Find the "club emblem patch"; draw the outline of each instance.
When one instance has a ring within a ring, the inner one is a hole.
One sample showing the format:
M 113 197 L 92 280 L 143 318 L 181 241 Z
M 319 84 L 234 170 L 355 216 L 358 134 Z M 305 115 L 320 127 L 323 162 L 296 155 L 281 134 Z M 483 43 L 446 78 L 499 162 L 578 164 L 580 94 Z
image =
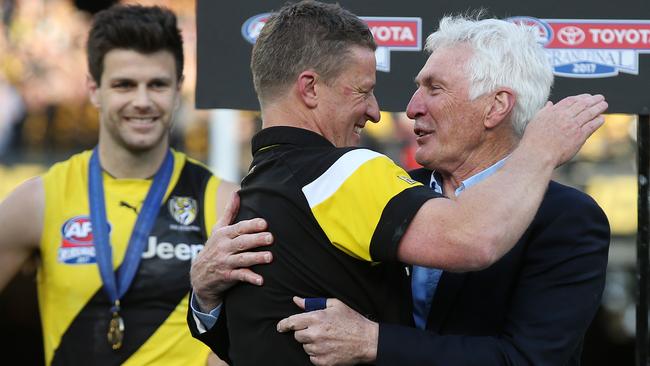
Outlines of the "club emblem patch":
M 181 197 L 175 196 L 170 198 L 168 205 L 169 211 L 172 217 L 179 223 L 183 225 L 188 225 L 192 224 L 195 220 L 197 216 L 198 210 L 198 206 L 196 200 L 190 197 Z

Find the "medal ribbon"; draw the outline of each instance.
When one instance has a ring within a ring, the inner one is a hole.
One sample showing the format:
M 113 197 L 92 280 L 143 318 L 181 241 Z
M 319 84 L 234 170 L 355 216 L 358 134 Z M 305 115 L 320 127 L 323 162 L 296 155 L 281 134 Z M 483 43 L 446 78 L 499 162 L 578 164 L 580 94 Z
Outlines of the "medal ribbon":
M 133 229 L 123 262 L 115 275 L 112 264 L 112 249 L 109 236 L 109 227 L 106 215 L 102 172 L 97 146 L 91 156 L 89 167 L 89 196 L 91 223 L 97 261 L 104 288 L 112 304 L 111 311 L 116 314 L 119 310 L 119 300 L 127 291 L 136 273 L 147 238 L 152 228 L 159 211 L 173 171 L 173 155 L 168 149 L 164 162 L 155 175 Z

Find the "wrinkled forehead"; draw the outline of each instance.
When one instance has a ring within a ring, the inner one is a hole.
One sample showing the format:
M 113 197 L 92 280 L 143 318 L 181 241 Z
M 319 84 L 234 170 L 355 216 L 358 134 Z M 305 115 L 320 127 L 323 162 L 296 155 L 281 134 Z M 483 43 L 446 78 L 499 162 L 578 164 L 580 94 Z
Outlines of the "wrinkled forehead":
M 431 79 L 442 80 L 446 79 L 448 76 L 462 74 L 467 75 L 469 63 L 473 55 L 473 49 L 468 44 L 462 43 L 451 45 L 433 49 L 426 62 L 415 78 L 416 84 L 422 84 Z

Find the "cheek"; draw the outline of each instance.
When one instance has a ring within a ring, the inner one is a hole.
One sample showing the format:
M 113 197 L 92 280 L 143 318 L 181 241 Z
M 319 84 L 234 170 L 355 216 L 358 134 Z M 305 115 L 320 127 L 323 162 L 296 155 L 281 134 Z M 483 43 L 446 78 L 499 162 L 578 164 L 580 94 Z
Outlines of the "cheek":
M 458 104 L 446 99 L 446 101 L 440 104 L 440 112 L 441 119 L 445 120 L 446 122 L 450 124 L 457 120 L 460 109 L 464 107 Z
M 127 106 L 129 102 L 129 98 L 124 95 L 111 95 L 109 96 L 103 96 L 101 99 L 101 104 L 102 110 L 108 113 L 112 114 L 116 113 L 121 110 Z

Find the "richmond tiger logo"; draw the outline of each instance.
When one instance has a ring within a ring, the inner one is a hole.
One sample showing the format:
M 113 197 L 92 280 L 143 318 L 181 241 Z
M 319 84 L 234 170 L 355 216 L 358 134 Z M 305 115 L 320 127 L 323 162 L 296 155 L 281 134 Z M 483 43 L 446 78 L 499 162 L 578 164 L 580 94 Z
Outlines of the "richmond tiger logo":
M 198 208 L 196 200 L 190 197 L 183 197 L 173 196 L 169 201 L 168 205 L 169 211 L 173 218 L 179 223 L 183 225 L 188 225 L 192 224 L 195 220 L 198 212 Z

